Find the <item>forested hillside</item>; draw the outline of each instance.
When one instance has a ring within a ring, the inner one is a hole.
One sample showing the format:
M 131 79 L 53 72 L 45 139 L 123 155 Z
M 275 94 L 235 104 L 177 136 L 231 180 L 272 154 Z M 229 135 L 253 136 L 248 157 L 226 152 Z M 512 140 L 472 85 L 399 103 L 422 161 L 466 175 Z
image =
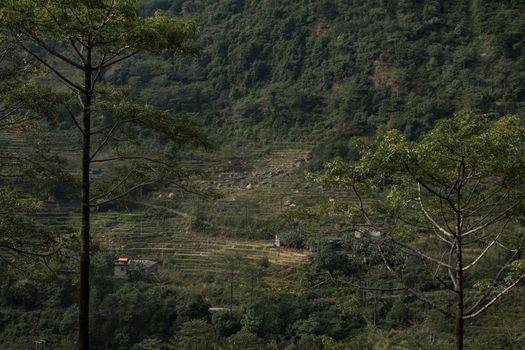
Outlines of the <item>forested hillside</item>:
M 190 16 L 196 19 L 200 27 L 203 52 L 197 60 L 174 60 L 169 54 L 160 59 L 136 58 L 133 64 L 118 67 L 107 74 L 106 79 L 129 87 L 136 98 L 180 111 L 199 113 L 205 124 L 221 135 L 226 142 L 259 143 L 278 139 L 320 141 L 331 144 L 325 152 L 348 153 L 348 141 L 351 136 L 371 134 L 378 126 L 396 127 L 412 138 L 430 127 L 435 120 L 449 115 L 458 110 L 467 109 L 497 115 L 516 113 L 524 116 L 525 78 L 525 6 L 519 1 L 458 0 L 394 1 L 359 0 L 355 1 L 283 1 L 267 0 L 255 1 L 225 0 L 217 1 L 145 0 L 141 2 L 141 11 L 148 16 L 159 10 L 179 16 Z
M 525 1 L 513 0 L 1 0 L 0 9 L 0 349 L 239 350 L 453 349 L 525 349 Z

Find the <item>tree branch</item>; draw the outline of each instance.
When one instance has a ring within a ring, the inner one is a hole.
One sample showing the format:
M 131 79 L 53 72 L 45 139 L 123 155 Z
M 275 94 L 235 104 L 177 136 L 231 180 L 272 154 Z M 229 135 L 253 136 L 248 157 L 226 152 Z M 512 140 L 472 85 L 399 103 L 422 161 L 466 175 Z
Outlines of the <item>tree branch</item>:
M 85 135 L 85 131 L 84 130 L 80 125 L 76 119 L 70 108 L 66 104 L 66 110 L 67 110 L 69 115 L 73 121 L 78 130 L 84 135 Z
M 113 161 L 138 160 L 143 160 L 154 163 L 160 164 L 167 165 L 167 163 L 157 159 L 153 159 L 148 157 L 132 156 L 122 156 L 120 157 L 116 157 L 101 159 L 92 160 L 91 162 L 94 163 L 101 163 L 106 162 Z
M 119 121 L 117 121 L 113 126 L 109 132 L 105 137 L 105 138 L 102 143 L 98 146 L 94 153 L 90 156 L 89 161 L 91 161 L 91 163 L 96 156 L 102 149 L 107 143 L 119 124 Z
M 487 245 L 484 250 L 480 253 L 476 259 L 469 264 L 465 266 L 464 266 L 462 270 L 465 271 L 471 268 L 477 264 L 477 263 L 488 251 L 498 240 L 501 235 L 505 229 L 509 221 L 509 219 L 507 219 L 507 220 L 499 232 L 491 243 Z
M 501 276 L 510 263 L 518 256 L 525 245 L 525 236 L 524 236 L 518 248 L 514 250 L 514 252 L 500 269 L 497 274 L 495 278 L 496 282 Z M 478 307 L 489 295 L 495 287 L 495 283 L 494 285 L 490 287 L 480 299 L 465 313 L 469 314 L 470 313 Z
M 5 248 L 9 250 L 13 251 L 20 254 L 35 256 L 42 257 L 46 257 L 56 253 L 56 251 L 54 251 L 46 253 L 39 253 L 28 251 L 18 248 L 4 244 L 0 244 L 0 248 Z
M 75 42 L 71 36 L 68 36 L 68 38 L 72 47 L 73 47 L 79 58 L 80 58 L 83 65 L 85 67 L 87 64 L 84 57 L 82 52 L 76 46 Z M 78 38 L 77 41 L 79 41 Z M 82 49 L 82 46 L 81 47 Z
M 525 278 L 525 273 L 518 278 L 510 285 L 505 288 L 504 290 L 499 293 L 490 301 L 477 311 L 463 316 L 463 319 L 467 320 L 468 319 L 474 318 L 486 310 L 500 298 L 507 293 L 515 286 L 524 278 Z
M 498 215 L 484 224 L 482 224 L 482 225 L 469 230 L 461 235 L 462 237 L 466 237 L 480 230 L 482 230 L 502 219 L 504 218 L 506 214 L 518 206 L 523 200 L 521 197 L 518 201 Z M 478 223 L 479 223 L 489 215 L 487 214 L 482 220 L 478 221 Z
M 406 285 L 396 270 L 391 267 L 381 247 L 378 244 L 376 245 L 379 250 L 383 261 L 388 271 L 390 271 L 405 287 L 405 289 L 418 299 L 426 303 L 434 308 L 443 314 L 451 318 L 454 318 L 454 315 L 448 311 L 442 308 L 430 300 L 423 296 L 415 290 L 407 286 Z
M 425 216 L 433 225 L 438 231 L 442 232 L 445 236 L 449 237 L 453 237 L 454 235 L 455 234 L 449 232 L 440 226 L 430 215 L 425 208 L 421 197 L 421 187 L 418 181 L 418 190 L 419 196 L 417 200 L 419 201 L 421 209 L 423 212 Z M 450 243 L 452 243 L 438 235 L 439 238 L 450 244 Z
M 408 251 L 413 253 L 414 256 L 418 256 L 422 258 L 426 259 L 434 263 L 447 268 L 450 269 L 457 270 L 456 268 L 449 264 L 443 262 L 437 259 L 425 254 L 419 250 L 411 247 L 394 239 L 387 236 L 387 239 L 396 245 L 397 245 L 403 248 Z
M 122 193 L 109 199 L 99 202 L 95 204 L 91 204 L 90 207 L 95 207 L 114 201 L 119 199 L 127 195 L 137 189 L 145 186 L 159 182 L 161 180 L 152 180 L 144 182 L 134 186 Z
M 126 180 L 130 178 L 133 173 L 134 170 L 132 170 L 115 185 L 108 191 L 100 195 L 94 197 L 90 199 L 90 202 L 94 202 L 102 198 L 106 197 L 110 195 L 117 190 L 120 186 L 124 184 Z
M 50 47 L 42 40 L 36 36 L 26 31 L 22 31 L 23 35 L 24 34 L 33 40 L 36 44 L 44 49 L 53 56 L 58 58 L 64 62 L 80 70 L 84 70 L 85 67 L 73 61 L 67 57 L 56 51 Z
M 105 63 L 101 63 L 99 67 L 95 67 L 98 69 L 99 68 L 106 68 L 118 63 L 131 57 L 137 54 L 143 50 L 135 50 L 135 51 L 120 57 L 117 56 L 121 53 L 119 53 L 115 55 L 111 58 L 106 61 Z
M 82 92 L 86 92 L 80 85 L 76 84 L 69 79 L 67 78 L 55 68 L 43 59 L 38 56 L 38 55 L 34 53 L 28 48 L 19 40 L 19 43 L 22 48 L 37 60 L 49 69 L 61 80 L 71 87 L 78 91 Z

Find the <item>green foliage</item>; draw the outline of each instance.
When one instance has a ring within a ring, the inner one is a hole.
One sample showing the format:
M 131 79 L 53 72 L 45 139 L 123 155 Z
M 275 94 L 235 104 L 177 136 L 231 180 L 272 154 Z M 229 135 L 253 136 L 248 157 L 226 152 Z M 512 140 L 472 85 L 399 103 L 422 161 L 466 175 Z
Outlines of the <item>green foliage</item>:
M 205 230 L 208 225 L 206 218 L 206 214 L 204 210 L 199 207 L 195 208 L 193 208 L 188 214 L 187 220 L 188 222 L 189 227 L 193 230 L 197 231 L 201 231 Z
M 409 316 L 410 311 L 407 305 L 407 302 L 403 300 L 397 300 L 392 306 L 388 312 L 386 316 L 387 321 L 389 322 L 392 328 L 396 328 L 405 327 L 409 325 L 410 315 Z
M 452 188 L 457 156 L 468 155 L 466 165 L 473 171 L 491 175 L 477 187 L 468 187 L 476 196 L 471 202 L 493 200 L 493 204 L 523 195 L 523 130 L 519 125 L 523 115 L 523 6 L 520 2 L 456 1 L 294 1 L 290 2 L 225 0 L 216 2 L 176 0 L 141 0 L 138 14 L 133 1 L 115 1 L 116 10 L 101 30 L 110 40 L 94 57 L 115 54 L 125 44 L 134 43 L 139 51 L 160 54 L 157 59 L 141 53 L 125 65 L 107 66 L 99 77 L 109 84 L 96 86 L 97 128 L 122 121 L 115 136 L 126 143 L 125 147 L 110 139 L 111 152 L 99 154 L 121 161 L 128 155 L 164 154 L 172 162 L 186 145 L 211 146 L 193 120 L 170 111 L 199 113 L 199 118 L 225 143 L 259 146 L 269 140 L 318 141 L 310 167 L 319 171 L 323 160 L 340 156 L 314 177 L 320 182 L 338 187 L 352 187 L 382 200 L 378 203 L 364 202 L 394 238 L 435 254 L 443 247 L 427 238 L 433 234 L 422 227 L 429 224 L 414 199 L 420 197 L 430 215 L 441 216 L 441 204 L 423 187 L 421 197 L 415 182 L 430 182 L 435 190 L 442 181 Z M 111 259 L 96 263 L 94 278 L 94 344 L 99 348 L 132 349 L 310 349 L 424 348 L 449 349 L 448 326 L 416 302 L 377 292 L 373 303 L 354 287 L 365 282 L 384 287 L 391 286 L 377 268 L 383 261 L 375 240 L 363 233 L 362 239 L 353 238 L 353 231 L 344 240 L 353 257 L 322 248 L 310 258 L 304 289 L 296 287 L 295 275 L 264 297 L 262 280 L 267 261 L 254 268 L 238 257 L 226 261 L 234 286 L 235 314 L 210 314 L 206 295 L 178 297 L 166 286 L 153 286 L 140 281 L 127 283 L 111 280 Z M 1 264 L 0 343 L 29 349 L 35 330 L 53 338 L 53 348 L 72 349 L 77 309 L 73 306 L 75 281 L 42 289 L 33 281 L 7 274 Z M 22 36 L 50 34 L 56 40 L 44 40 L 49 50 L 62 51 L 70 36 L 81 39 L 98 31 L 111 1 L 22 1 L 3 1 L 0 16 L 8 25 L 20 27 Z M 56 235 L 24 219 L 40 205 L 23 207 L 36 202 L 4 188 L 0 189 L 0 231 L 29 234 L 42 251 L 53 242 L 44 237 Z M 29 102 L 21 118 L 33 115 L 61 116 L 56 106 L 65 96 L 53 96 L 42 81 L 1 79 L 0 91 L 14 93 L 2 100 L 12 105 L 23 98 Z M 523 259 L 512 261 L 499 279 L 485 277 L 510 257 L 509 253 L 485 254 L 486 264 L 473 268 L 466 283 L 472 300 L 488 289 L 500 292 L 523 274 Z M 395 246 L 382 246 L 392 266 L 400 269 L 407 284 L 442 301 L 441 284 L 427 272 L 428 266 L 415 258 L 408 258 Z M 179 170 L 172 165 L 132 162 L 108 168 L 110 173 L 130 176 L 123 184 L 117 175 L 94 187 L 97 197 L 113 189 L 120 191 L 137 181 L 147 180 L 152 167 L 160 179 Z M 270 227 L 268 220 L 251 220 L 241 213 L 223 213 L 212 218 L 199 211 L 190 213 L 189 223 L 198 230 L 206 219 L 249 236 L 260 227 Z M 366 225 L 357 200 L 346 204 L 338 199 L 324 203 L 319 210 L 333 219 L 348 218 L 351 224 Z M 514 337 L 494 334 L 492 330 L 471 335 L 471 348 L 519 348 L 520 333 Z M 504 232 L 501 243 L 515 247 L 524 235 L 520 228 L 521 205 L 509 210 L 510 223 L 494 225 Z M 322 246 L 321 238 L 293 229 L 282 236 L 294 246 Z M 463 108 L 490 112 L 486 118 L 466 113 L 436 123 L 437 118 Z M 72 192 L 63 186 L 55 193 L 47 189 L 62 182 L 37 178 L 43 194 Z M 378 127 L 383 130 L 395 127 L 398 131 L 380 131 L 379 139 L 370 145 L 359 145 L 359 136 L 370 136 Z M 193 55 L 201 50 L 202 57 L 179 60 L 172 53 Z M 286 226 L 278 223 L 263 233 L 264 237 Z M 193 15 L 197 21 L 173 19 L 172 15 Z M 480 251 L 478 244 L 465 252 L 468 259 Z M 203 28 L 201 44 L 196 44 L 197 23 Z M 67 20 L 77 15 L 89 28 Z M 66 2 L 75 5 L 63 12 L 56 10 Z M 232 169 L 248 171 L 242 164 L 231 164 Z M 13 75 L 12 69 L 0 72 L 1 78 Z M 436 128 L 425 136 L 418 138 L 435 124 Z M 446 280 L 446 274 L 442 271 L 434 275 Z M 472 224 L 480 217 L 470 212 Z M 47 58 L 45 47 L 36 52 Z M 273 294 L 275 290 L 288 290 L 294 292 Z M 503 192 L 492 194 L 496 184 Z M 144 118 L 128 123 L 137 114 Z M 512 112 L 515 117 L 496 118 Z M 345 161 L 361 159 L 358 165 Z M 501 311 L 501 320 L 511 316 Z M 40 174 L 32 168 L 27 175 Z M 67 95 L 69 104 L 77 98 Z M 193 288 L 190 282 L 180 289 Z M 481 249 L 491 242 L 480 242 Z
M 228 337 L 236 333 L 241 330 L 241 325 L 239 320 L 235 316 L 228 313 L 221 312 L 217 312 L 212 315 L 212 323 L 216 330 L 219 337 Z
M 314 269 L 319 270 L 326 270 L 330 272 L 339 271 L 346 274 L 349 274 L 353 272 L 353 267 L 350 259 L 346 255 L 336 251 L 329 247 L 323 247 L 310 258 L 310 263 Z
M 477 317 L 525 278 L 522 259 L 519 253 L 525 240 L 522 230 L 522 208 L 525 197 L 525 130 L 520 117 L 508 115 L 497 119 L 467 112 L 461 112 L 448 119 L 439 120 L 433 129 L 416 141 L 411 141 L 396 129 L 380 133 L 376 140 L 364 149 L 360 159 L 354 162 L 348 162 L 340 159 L 327 163 L 325 171 L 310 176 L 313 180 L 330 185 L 348 188 L 356 198 L 357 215 L 349 215 L 344 206 L 332 205 L 327 212 L 345 218 L 349 230 L 356 230 L 360 235 L 377 234 L 376 238 L 371 239 L 387 269 L 414 296 L 435 308 L 450 318 L 472 319 Z M 410 323 L 406 305 L 394 304 L 387 317 L 406 326 Z M 424 292 L 440 289 L 457 304 L 452 308 L 441 297 L 426 298 Z M 432 279 L 423 280 L 424 271 L 432 271 Z M 463 331 L 456 333 L 456 344 L 463 338 Z M 509 250 L 507 244 L 513 244 L 514 250 Z M 455 298 L 459 292 L 463 296 L 459 299 Z M 392 254 L 392 249 L 396 249 L 400 252 Z M 484 287 L 485 291 L 480 294 L 479 289 Z
M 209 310 L 210 305 L 205 301 L 201 295 L 193 295 L 183 299 L 183 302 L 179 308 L 178 312 L 180 317 L 184 320 L 198 319 L 202 319 L 208 321 L 212 318 Z
M 134 50 L 148 51 L 158 53 L 165 49 L 169 49 L 178 54 L 195 53 L 195 48 L 191 44 L 196 34 L 196 24 L 192 21 L 183 21 L 158 13 L 150 17 L 144 18 L 140 17 L 137 11 L 135 1 L 113 1 L 102 0 L 95 2 L 41 1 L 37 4 L 32 1 L 4 1 L 0 10 L 3 21 L 3 26 L 17 31 L 23 35 L 27 35 L 45 40 L 50 38 L 64 42 L 71 38 L 83 40 L 90 36 L 94 38 L 105 38 L 104 42 L 97 43 L 103 47 L 102 53 L 113 54 L 127 44 L 132 44 Z
M 73 242 L 71 238 L 71 232 L 68 228 L 51 230 L 47 227 L 39 224 L 29 218 L 31 214 L 43 209 L 43 203 L 33 198 L 24 196 L 12 187 L 8 186 L 0 186 L 0 233 L 0 265 L 25 274 L 36 277 L 44 272 L 45 264 L 52 260 L 59 260 L 60 253 L 67 254 Z
M 202 320 L 198 319 L 199 320 L 192 320 L 182 323 L 171 340 L 169 348 L 174 350 L 178 349 L 201 350 L 210 349 L 216 338 L 216 334 L 212 325 Z
M 242 3 L 232 0 L 211 3 L 178 0 L 174 1 L 141 1 L 140 7 L 142 14 L 151 15 L 158 11 L 162 13 L 194 17 L 201 27 L 203 54 L 195 61 L 179 62 L 169 55 L 153 60 L 136 59 L 133 66 L 121 67 L 110 72 L 108 79 L 130 87 L 134 97 L 142 101 L 156 100 L 159 106 L 201 114 L 202 121 L 213 129 L 224 142 L 258 145 L 261 141 L 286 139 L 293 140 L 320 141 L 315 151 L 314 168 L 336 155 L 355 159 L 357 152 L 349 140 L 357 136 L 370 135 L 381 125 L 396 128 L 411 139 L 430 129 L 437 119 L 464 108 L 500 115 L 514 113 L 523 117 L 523 37 L 523 3 L 478 1 L 473 5 L 465 1 L 419 2 L 390 3 L 383 1 L 322 2 L 296 1 L 292 2 L 250 1 Z
M 298 227 L 292 230 L 286 231 L 279 235 L 279 238 L 281 242 L 282 246 L 287 247 L 299 249 L 305 247 L 305 244 L 308 237 L 308 233 L 303 228 Z

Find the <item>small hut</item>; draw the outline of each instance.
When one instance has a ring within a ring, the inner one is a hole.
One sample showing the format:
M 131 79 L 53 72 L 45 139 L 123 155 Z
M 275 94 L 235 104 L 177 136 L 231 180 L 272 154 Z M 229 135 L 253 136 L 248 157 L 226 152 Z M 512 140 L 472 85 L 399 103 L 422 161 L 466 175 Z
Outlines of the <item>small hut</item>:
M 127 276 L 129 269 L 130 259 L 128 258 L 123 257 L 119 257 L 115 263 L 114 266 L 114 275 L 117 276 Z
M 151 273 L 155 273 L 157 270 L 159 265 L 158 262 L 151 260 L 144 260 L 132 259 L 124 257 L 119 257 L 114 265 L 114 276 L 128 276 L 131 269 L 138 269 L 143 271 L 148 274 Z

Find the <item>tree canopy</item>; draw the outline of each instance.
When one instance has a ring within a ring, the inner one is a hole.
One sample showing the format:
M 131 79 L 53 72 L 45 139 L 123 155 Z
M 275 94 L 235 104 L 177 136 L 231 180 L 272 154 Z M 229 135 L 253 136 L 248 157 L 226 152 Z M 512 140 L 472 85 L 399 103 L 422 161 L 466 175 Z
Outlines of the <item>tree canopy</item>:
M 525 130 L 519 117 L 509 115 L 493 121 L 489 116 L 463 112 L 437 122 L 435 127 L 417 141 L 410 141 L 397 130 L 384 131 L 375 141 L 364 147 L 361 158 L 354 162 L 336 160 L 327 164 L 326 170 L 313 178 L 320 182 L 349 188 L 355 196 L 355 203 L 333 204 L 332 211 L 347 218 L 346 224 L 352 229 L 380 233 L 376 245 L 386 267 L 411 293 L 450 317 L 456 319 L 456 345 L 462 350 L 464 321 L 479 316 L 525 277 L 525 261 L 520 255 L 525 243 L 525 234 L 522 229 L 525 194 Z M 455 307 L 451 310 L 437 302 L 424 297 L 417 287 L 405 281 L 400 263 L 392 260 L 392 256 L 384 253 L 385 245 L 391 245 L 408 255 L 416 257 L 423 264 L 434 268 L 432 275 L 455 300 Z M 504 262 L 489 270 L 492 277 L 472 278 L 472 271 L 493 264 L 499 253 L 504 257 Z
M 29 57 L 49 71 L 51 75 L 66 86 L 70 97 L 63 107 L 81 136 L 81 183 L 80 282 L 78 344 L 80 349 L 89 349 L 90 253 L 91 238 L 90 215 L 92 208 L 123 197 L 135 189 L 165 180 L 172 174 L 180 175 L 180 171 L 172 171 L 173 167 L 161 159 L 148 157 L 147 152 L 140 148 L 140 136 L 147 130 L 158 135 L 157 143 L 165 139 L 179 145 L 195 144 L 208 147 L 208 141 L 195 122 L 187 118 L 179 118 L 171 112 L 160 111 L 148 105 L 128 102 L 125 93 L 100 84 L 106 69 L 141 53 L 159 54 L 167 49 L 177 55 L 193 55 L 198 51 L 194 44 L 198 29 L 193 21 L 181 20 L 160 13 L 144 18 L 140 16 L 135 1 L 126 0 L 72 1 L 4 1 L 0 6 L 2 41 L 7 45 L 14 45 Z M 91 163 L 124 162 L 124 171 L 97 187 L 92 186 Z M 80 111 L 80 121 L 77 120 L 76 111 Z

